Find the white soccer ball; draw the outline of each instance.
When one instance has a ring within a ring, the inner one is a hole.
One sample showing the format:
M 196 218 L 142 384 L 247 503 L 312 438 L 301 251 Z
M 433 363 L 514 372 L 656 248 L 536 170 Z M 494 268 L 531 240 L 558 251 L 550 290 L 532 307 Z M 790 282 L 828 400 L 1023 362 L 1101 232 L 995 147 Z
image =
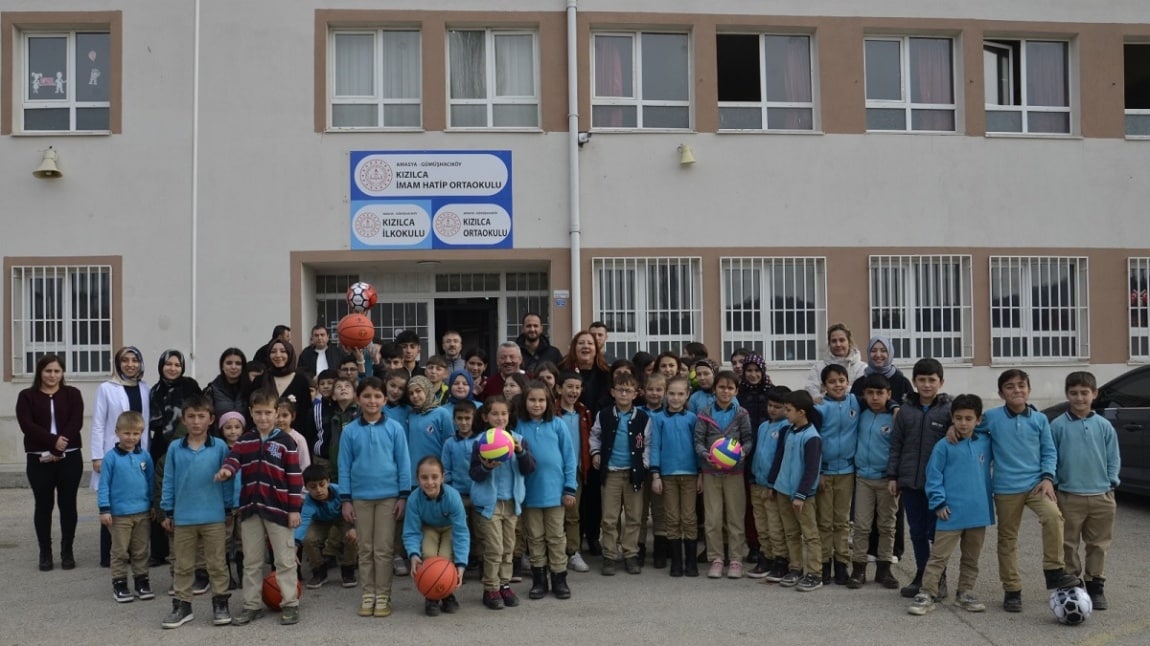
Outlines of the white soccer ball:
M 363 313 L 369 310 L 375 306 L 377 302 L 378 296 L 376 289 L 370 284 L 363 282 L 358 282 L 351 285 L 347 292 L 347 301 L 352 311 L 358 313 Z
M 1060 588 L 1051 593 L 1049 603 L 1052 613 L 1059 622 L 1066 625 L 1079 625 L 1086 621 L 1093 611 L 1093 603 L 1087 591 L 1079 586 L 1074 588 Z

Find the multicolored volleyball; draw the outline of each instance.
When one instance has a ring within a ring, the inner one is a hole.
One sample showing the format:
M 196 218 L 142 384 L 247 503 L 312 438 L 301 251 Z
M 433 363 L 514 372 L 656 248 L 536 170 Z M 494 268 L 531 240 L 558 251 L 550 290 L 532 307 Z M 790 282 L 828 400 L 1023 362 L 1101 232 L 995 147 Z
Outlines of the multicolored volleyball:
M 734 469 L 740 462 L 742 455 L 742 448 L 740 443 L 736 439 L 723 437 L 717 440 L 710 446 L 710 455 L 713 463 L 721 469 L 726 470 Z
M 490 461 L 502 462 L 510 459 L 515 450 L 514 440 L 510 433 L 501 428 L 490 428 L 479 437 L 479 451 L 481 458 Z

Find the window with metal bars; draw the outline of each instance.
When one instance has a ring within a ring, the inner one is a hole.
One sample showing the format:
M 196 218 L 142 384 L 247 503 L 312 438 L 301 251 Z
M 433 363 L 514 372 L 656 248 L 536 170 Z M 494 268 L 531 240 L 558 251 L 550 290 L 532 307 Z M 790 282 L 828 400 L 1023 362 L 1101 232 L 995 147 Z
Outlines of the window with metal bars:
M 723 357 L 728 357 L 737 347 L 746 347 L 760 353 L 768 363 L 807 363 L 817 359 L 819 345 L 826 328 L 826 259 L 822 257 L 730 257 L 721 259 L 721 305 L 723 313 L 722 346 Z
M 1150 257 L 1133 257 L 1128 259 L 1128 274 L 1130 291 L 1129 300 L 1130 342 L 1130 360 L 1141 361 L 1150 360 Z
M 1033 257 L 991 256 L 990 262 L 991 357 L 995 362 L 1039 362 L 1080 361 L 1089 359 L 1088 274 L 1088 259 L 1084 257 Z
M 655 354 L 668 350 L 679 352 L 683 344 L 702 339 L 701 258 L 646 257 L 642 258 L 593 258 L 594 318 L 605 322 L 609 331 L 606 353 L 610 357 L 629 358 L 641 350 Z
M 11 342 L 13 350 L 12 373 L 18 376 L 34 376 L 37 361 L 45 354 L 56 354 L 64 358 L 68 373 L 74 375 L 108 375 L 111 371 L 113 332 L 112 304 L 113 294 L 113 274 L 111 265 L 58 265 L 34 266 L 20 265 L 11 268 L 11 292 L 13 319 Z
M 946 362 L 969 362 L 973 360 L 972 281 L 971 255 L 938 255 L 934 256 L 870 256 L 870 334 L 890 337 L 894 346 L 891 356 L 898 360 L 912 361 L 922 358 L 933 358 Z

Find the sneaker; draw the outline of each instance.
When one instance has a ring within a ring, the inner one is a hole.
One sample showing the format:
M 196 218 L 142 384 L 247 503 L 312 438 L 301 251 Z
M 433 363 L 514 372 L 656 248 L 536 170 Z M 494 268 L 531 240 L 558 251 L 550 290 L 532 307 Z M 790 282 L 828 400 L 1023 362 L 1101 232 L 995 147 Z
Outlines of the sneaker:
M 441 601 L 442 611 L 447 614 L 453 614 L 459 610 L 460 604 L 454 595 L 450 595 Z
M 772 565 L 768 565 L 768 563 L 773 563 L 773 561 L 761 560 L 751 570 L 746 573 L 746 577 L 753 579 L 762 579 L 767 577 L 771 570 Z
M 171 597 L 175 597 L 175 593 L 174 584 L 171 584 L 168 589 L 167 592 L 167 596 Z
M 231 624 L 233 620 L 229 610 L 227 596 L 216 596 L 212 598 L 213 616 L 213 625 L 219 626 Z
M 905 598 L 910 598 L 912 599 L 918 595 L 921 590 L 921 579 L 915 579 L 900 589 L 900 595 Z
M 294 625 L 299 623 L 300 619 L 300 610 L 298 606 L 283 607 L 280 622 L 281 625 Z
M 956 591 L 955 605 L 969 612 L 982 612 L 986 610 L 986 605 L 980 601 L 969 591 Z
M 134 581 L 135 595 L 141 600 L 150 600 L 154 599 L 155 595 L 150 586 L 149 577 L 145 575 L 135 577 Z
M 393 572 L 395 576 L 407 576 L 410 572 L 406 559 L 398 556 L 393 558 Z
M 363 594 L 361 600 L 361 604 L 357 612 L 358 616 L 363 617 L 370 617 L 374 614 L 375 600 L 375 595 L 371 594 Z
M 908 613 L 914 615 L 924 615 L 935 610 L 936 606 L 935 599 L 929 593 L 921 592 L 914 597 L 913 603 L 908 608 Z
M 569 557 L 568 564 L 568 568 L 577 572 L 588 572 L 590 569 L 588 565 L 578 551 Z
M 509 585 L 503 585 L 499 591 L 500 594 L 506 607 L 515 607 L 519 605 L 519 599 Z
M 209 591 L 211 587 L 210 580 L 206 571 L 200 570 L 195 570 L 194 580 L 192 588 L 192 593 L 195 595 L 201 595 Z
M 733 579 L 739 579 L 743 577 L 744 573 L 743 563 L 737 560 L 733 560 L 730 564 L 727 575 L 728 578 Z
M 628 574 L 637 575 L 641 573 L 641 559 L 638 557 L 627 557 L 624 561 L 624 565 L 625 569 Z
M 802 578 L 802 574 L 797 570 L 789 570 L 779 581 L 780 587 L 795 587 Z
M 376 594 L 375 599 L 373 617 L 380 618 L 384 618 L 389 617 L 392 613 L 392 609 L 389 595 L 385 594 Z
M 177 628 L 193 620 L 194 617 L 191 608 L 191 603 L 178 600 L 173 600 L 172 612 L 162 621 L 162 627 L 166 629 L 172 629 Z
M 789 571 L 786 559 L 779 558 L 775 560 L 765 578 L 766 581 L 770 583 L 780 583 Z
M 1004 595 L 1003 608 L 1005 611 L 1013 613 L 1021 613 L 1023 608 L 1022 603 L 1021 591 L 1006 591 Z
M 439 616 L 441 611 L 439 602 L 429 599 L 425 599 L 425 615 L 432 617 Z
M 816 590 L 823 587 L 822 577 L 818 574 L 812 573 L 808 573 L 796 584 L 796 589 L 801 592 L 808 592 Z
M 763 560 L 763 556 L 760 549 L 750 549 L 747 554 L 743 561 L 743 562 L 748 563 L 752 563 L 756 564 L 761 562 Z
M 604 576 L 614 576 L 616 573 L 616 563 L 614 559 L 604 556 L 601 567 L 601 574 Z
M 306 583 L 305 587 L 312 590 L 321 588 L 328 579 L 328 573 L 326 568 L 320 568 L 313 570 L 312 576 Z
M 244 607 L 240 613 L 233 618 L 232 625 L 243 626 L 248 624 L 255 620 L 264 616 L 264 610 L 261 608 L 248 608 Z
M 483 604 L 488 608 L 494 610 L 500 610 L 504 608 L 504 603 L 501 595 L 498 590 L 490 590 L 484 591 L 483 600 Z
M 707 574 L 707 578 L 717 579 L 722 578 L 723 572 L 723 559 L 715 559 L 711 564 Z
M 899 556 L 895 555 L 892 555 L 891 560 L 891 564 L 895 564 L 899 563 Z
M 358 584 L 357 575 L 355 566 L 341 566 L 341 575 L 342 587 L 347 588 L 355 588 Z
M 116 602 L 121 603 L 126 603 L 134 601 L 135 598 L 129 590 L 126 578 L 122 578 L 113 580 L 113 596 Z

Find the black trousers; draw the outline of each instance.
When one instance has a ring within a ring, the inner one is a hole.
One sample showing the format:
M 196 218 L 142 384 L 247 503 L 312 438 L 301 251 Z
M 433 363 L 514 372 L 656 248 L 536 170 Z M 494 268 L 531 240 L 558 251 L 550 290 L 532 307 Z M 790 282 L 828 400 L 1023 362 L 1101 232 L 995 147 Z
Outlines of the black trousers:
M 580 515 L 582 532 L 589 542 L 599 540 L 602 517 L 602 500 L 601 473 L 599 469 L 589 468 L 584 484 L 581 498 Z
M 61 550 L 69 553 L 72 549 L 77 523 L 77 495 L 83 471 L 83 459 L 80 450 L 65 453 L 63 460 L 52 462 L 41 462 L 38 455 L 27 455 L 27 477 L 34 496 L 34 526 L 39 546 L 42 551 L 52 551 L 52 518 L 55 505 L 60 508 Z

